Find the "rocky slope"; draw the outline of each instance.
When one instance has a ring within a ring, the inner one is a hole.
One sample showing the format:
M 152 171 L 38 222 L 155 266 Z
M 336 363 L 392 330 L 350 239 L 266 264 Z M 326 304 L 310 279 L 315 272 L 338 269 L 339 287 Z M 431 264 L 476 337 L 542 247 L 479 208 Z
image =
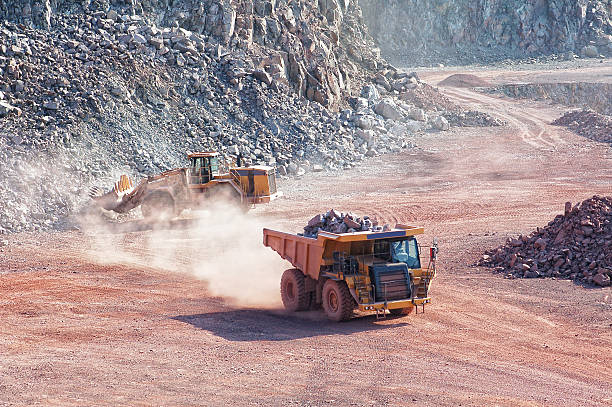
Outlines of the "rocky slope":
M 545 100 L 573 107 L 586 107 L 604 115 L 612 116 L 612 83 L 601 83 L 574 82 L 570 83 L 544 83 L 522 84 L 512 84 L 492 89 L 495 92 L 500 92 L 510 97 L 538 100 Z
M 360 17 L 360 7 L 347 1 L 212 1 L 137 2 L 9 1 L 0 4 L 0 15 L 14 22 L 0 22 L 0 172 L 0 232 L 45 229 L 64 225 L 66 215 L 80 208 L 91 185 L 109 185 L 121 172 L 137 177 L 184 165 L 185 153 L 191 150 L 217 150 L 230 161 L 241 152 L 248 162 L 275 165 L 281 175 L 328 168 L 346 168 L 365 158 L 411 146 L 415 132 L 449 129 L 445 113 L 454 125 L 489 125 L 492 120 L 473 112 L 467 115 L 447 105 L 436 90 L 420 82 L 417 76 L 399 72 L 381 59 Z
M 416 0 L 407 2 L 400 0 L 359 0 L 365 20 L 370 28 L 370 32 L 380 45 L 383 55 L 393 62 L 410 66 L 441 63 L 460 64 L 482 63 L 510 58 L 520 58 L 569 52 L 588 57 L 596 57 L 600 55 L 612 55 L 612 0 L 537 0 L 533 1 L 519 0 Z
M 173 61 L 177 56 L 167 42 L 182 42 L 182 52 L 193 46 L 192 59 L 201 51 L 200 46 L 203 42 L 214 41 L 232 49 L 264 51 L 258 54 L 259 59 L 250 57 L 247 61 L 261 68 L 268 67 L 272 77 L 288 84 L 301 95 L 337 110 L 344 96 L 350 92 L 350 79 L 362 76 L 365 70 L 375 70 L 385 65 L 360 19 L 360 9 L 346 0 L 332 0 L 319 2 L 262 0 L 147 0 L 126 2 L 105 0 L 81 2 L 72 0 L 36 1 L 9 0 L 0 5 L 0 14 L 9 20 L 51 30 L 62 27 L 62 17 L 94 13 L 96 17 L 85 29 L 94 28 L 100 36 L 117 34 L 127 36 L 136 34 L 136 46 L 153 44 L 156 58 Z M 177 27 L 192 32 L 195 36 L 179 37 L 155 30 L 141 31 L 139 25 L 144 20 L 151 27 Z M 123 38 L 121 42 L 130 47 L 133 38 Z M 188 57 L 176 62 L 185 64 L 190 62 Z M 158 41 L 148 42 L 151 36 Z

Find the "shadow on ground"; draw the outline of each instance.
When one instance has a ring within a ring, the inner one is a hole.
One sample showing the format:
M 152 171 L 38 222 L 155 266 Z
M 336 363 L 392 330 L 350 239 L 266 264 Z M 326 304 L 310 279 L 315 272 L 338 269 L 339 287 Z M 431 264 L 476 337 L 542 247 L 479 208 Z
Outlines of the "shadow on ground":
M 372 331 L 410 326 L 406 317 L 388 316 L 381 324 L 374 315 L 358 316 L 348 321 L 339 323 L 328 321 L 322 312 L 315 311 L 296 314 L 290 314 L 280 310 L 252 310 L 248 309 L 190 315 L 181 315 L 171 318 L 210 332 L 227 340 L 234 341 L 284 341 L 310 337 L 330 335 L 347 335 L 358 332 Z

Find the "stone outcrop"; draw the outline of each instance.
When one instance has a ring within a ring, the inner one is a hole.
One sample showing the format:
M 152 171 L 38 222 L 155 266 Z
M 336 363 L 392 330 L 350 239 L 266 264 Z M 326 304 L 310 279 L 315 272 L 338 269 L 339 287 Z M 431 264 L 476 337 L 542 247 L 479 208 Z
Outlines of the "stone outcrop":
M 378 0 L 359 0 L 365 20 L 370 28 L 370 32 L 380 45 L 383 55 L 394 63 L 403 63 L 408 65 L 446 63 L 480 63 L 488 61 L 572 52 L 587 57 L 597 57 L 601 55 L 612 55 L 612 5 L 609 1 L 587 0 L 552 0 L 548 1 L 502 0 L 417 0 L 413 1 L 389 0 L 382 2 Z

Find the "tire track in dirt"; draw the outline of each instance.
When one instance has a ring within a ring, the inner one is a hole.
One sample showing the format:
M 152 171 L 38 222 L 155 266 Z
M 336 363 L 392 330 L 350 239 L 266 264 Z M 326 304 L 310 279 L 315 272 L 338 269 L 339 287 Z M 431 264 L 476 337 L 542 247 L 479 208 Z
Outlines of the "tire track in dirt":
M 507 122 L 510 126 L 519 130 L 518 134 L 523 142 L 535 148 L 543 148 L 556 147 L 556 145 L 563 142 L 561 137 L 559 137 L 556 130 L 545 121 L 541 119 L 541 113 L 535 114 L 531 112 L 531 108 L 526 107 L 524 102 L 504 99 L 480 93 L 470 89 L 462 88 L 440 88 L 440 91 L 456 103 L 481 111 L 488 113 Z

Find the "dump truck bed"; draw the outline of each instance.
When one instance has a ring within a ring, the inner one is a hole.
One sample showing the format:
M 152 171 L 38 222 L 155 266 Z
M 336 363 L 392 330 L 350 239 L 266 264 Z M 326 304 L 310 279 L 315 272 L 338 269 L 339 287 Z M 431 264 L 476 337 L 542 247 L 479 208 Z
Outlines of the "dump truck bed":
M 300 270 L 306 275 L 317 280 L 322 266 L 331 264 L 333 251 L 340 251 L 354 242 L 370 241 L 378 239 L 385 239 L 406 237 L 424 233 L 424 229 L 420 227 L 398 224 L 395 228 L 389 231 L 379 232 L 368 231 L 339 234 L 321 231 L 316 238 L 312 238 L 268 229 L 263 229 L 263 240 L 264 246 L 272 248 L 284 259 L 288 261 L 296 268 Z

